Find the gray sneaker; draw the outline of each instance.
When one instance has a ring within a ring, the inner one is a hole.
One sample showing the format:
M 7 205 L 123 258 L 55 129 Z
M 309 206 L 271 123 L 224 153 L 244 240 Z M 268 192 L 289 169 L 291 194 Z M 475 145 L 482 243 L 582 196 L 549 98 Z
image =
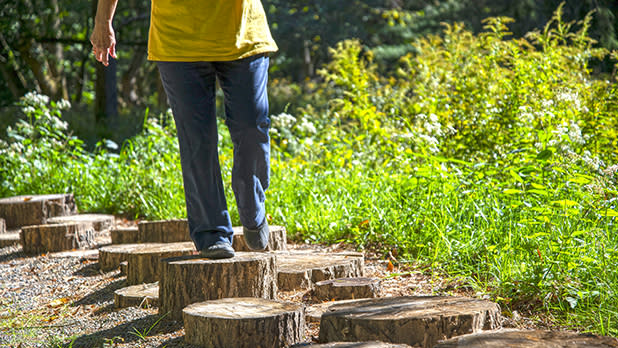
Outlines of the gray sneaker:
M 243 226 L 243 232 L 245 241 L 248 247 L 252 250 L 257 251 L 261 251 L 265 250 L 268 244 L 269 240 L 269 227 L 267 222 L 265 219 L 264 223 L 255 230 L 249 229 Z
M 230 243 L 222 241 L 219 241 L 214 244 L 200 251 L 200 255 L 207 258 L 212 259 L 218 259 L 231 258 L 235 256 L 235 252 Z

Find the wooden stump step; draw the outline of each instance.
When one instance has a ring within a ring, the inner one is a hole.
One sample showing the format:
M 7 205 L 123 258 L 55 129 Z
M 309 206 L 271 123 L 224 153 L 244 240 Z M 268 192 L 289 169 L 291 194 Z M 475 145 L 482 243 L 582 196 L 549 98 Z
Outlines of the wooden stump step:
M 119 289 L 114 292 L 114 303 L 116 308 L 122 308 L 136 306 L 141 307 L 158 306 L 158 299 L 159 291 L 158 282 L 134 285 Z
M 183 308 L 190 304 L 210 300 L 234 297 L 254 297 L 270 299 L 275 299 L 277 290 L 275 255 L 268 253 L 246 252 L 238 252 L 234 258 L 216 260 L 203 258 L 198 255 L 169 258 L 161 260 L 160 266 L 159 297 L 159 314 L 170 313 L 170 319 L 180 319 Z M 131 267 L 131 260 L 128 265 Z
M 269 242 L 266 249 L 268 251 L 283 251 L 287 250 L 287 232 L 284 226 L 269 226 L 270 234 L 269 238 Z M 244 237 L 243 229 L 240 225 L 240 227 L 234 227 L 233 245 L 234 251 L 251 251 L 245 242 Z
M 138 249 L 142 248 L 145 244 L 123 244 L 117 245 L 113 244 L 113 245 L 106 246 L 99 248 L 99 266 L 101 270 L 105 272 L 113 270 L 118 268 L 121 263 L 127 261 L 127 255 L 131 252 Z
M 299 342 L 303 339 L 305 328 L 303 309 L 302 304 L 281 302 L 260 298 L 227 298 L 217 300 L 195 303 L 186 307 L 183 311 L 183 316 L 185 331 L 185 342 L 206 347 L 221 348 L 236 347 L 240 348 L 258 347 L 271 348 L 286 347 Z
M 191 241 L 187 219 L 172 219 L 170 220 L 148 221 L 143 221 L 138 223 L 138 241 L 144 243 L 167 243 Z
M 325 280 L 337 278 L 356 277 L 362 277 L 364 270 L 364 259 L 362 253 L 318 253 L 291 251 L 289 252 L 276 252 L 278 267 L 278 272 L 277 276 L 279 289 L 284 291 L 311 288 L 314 283 Z
M 130 244 L 139 243 L 139 236 L 138 227 L 137 226 L 133 227 L 118 227 L 112 228 L 110 232 L 111 236 L 112 244 Z
M 21 243 L 20 242 L 20 231 L 18 230 L 14 230 L 12 231 L 8 231 L 4 233 L 0 234 L 0 248 L 17 244 Z
M 22 244 L 24 253 L 37 253 L 61 251 L 76 249 L 83 249 L 94 248 L 98 246 L 95 231 L 87 223 L 66 223 L 62 224 L 52 224 L 29 226 L 22 227 L 20 235 L 20 243 Z
M 319 341 L 323 343 L 340 341 L 347 342 L 377 340 L 385 342 L 400 343 L 427 348 L 432 348 L 438 341 L 465 334 L 478 332 L 484 329 L 496 329 L 500 327 L 500 309 L 498 305 L 492 302 L 462 297 L 447 297 L 433 296 L 417 297 L 411 296 L 361 300 L 332 306 L 322 315 L 320 324 Z
M 369 278 L 358 277 L 354 278 L 339 278 L 321 281 L 314 284 L 314 296 L 321 301 L 369 298 L 377 298 L 380 290 L 380 279 L 376 278 Z
M 618 347 L 618 339 L 614 338 L 568 332 L 548 331 L 498 330 L 500 331 L 484 332 L 471 334 L 447 340 L 436 345 L 435 348 L 476 348 L 480 347 L 485 348 L 614 348 Z
M 138 248 L 128 253 L 126 258 L 127 264 L 127 284 L 132 285 L 144 283 L 150 283 L 158 281 L 160 276 L 160 260 L 166 258 L 189 255 L 193 255 L 196 250 L 193 242 L 178 242 L 172 243 L 143 244 Z
M 0 218 L 0 234 L 2 234 L 6 233 L 6 223 L 4 219 L 2 218 Z
M 76 215 L 72 215 L 53 217 L 47 219 L 47 224 L 79 223 L 85 223 L 90 224 L 95 231 L 100 232 L 106 232 L 110 230 L 115 224 L 115 218 L 113 215 L 101 214 L 80 214 Z
M 50 194 L 46 195 L 28 195 L 0 198 L 0 215 L 5 221 L 6 228 L 11 229 L 27 226 L 46 224 L 48 218 L 52 217 L 77 214 L 77 208 L 72 194 Z
M 305 313 L 306 317 L 305 318 L 306 322 L 310 322 L 319 323 L 321 319 L 322 314 L 328 310 L 331 306 L 348 303 L 361 301 L 363 299 L 349 299 L 347 300 L 331 301 L 315 304 L 310 305 L 305 308 Z
M 404 344 L 397 344 L 380 342 L 376 341 L 370 342 L 336 342 L 321 344 L 302 345 L 292 346 L 292 348 L 302 348 L 306 347 L 319 348 L 412 348 L 411 346 Z

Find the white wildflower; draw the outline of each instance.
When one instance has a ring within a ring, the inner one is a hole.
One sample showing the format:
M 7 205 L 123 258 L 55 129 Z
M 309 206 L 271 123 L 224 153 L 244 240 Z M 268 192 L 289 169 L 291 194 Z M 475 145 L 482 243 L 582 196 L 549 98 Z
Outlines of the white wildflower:
M 314 124 L 308 120 L 304 118 L 303 118 L 301 122 L 298 126 L 298 128 L 301 132 L 310 134 L 314 134 L 317 133 L 317 130 Z
M 29 106 L 24 106 L 22 109 L 23 113 L 28 115 L 33 113 L 37 110 L 32 106 L 28 105 Z
M 59 110 L 66 110 L 70 108 L 71 107 L 71 103 L 68 100 L 62 99 L 59 102 L 58 100 L 57 106 Z
M 280 113 L 282 114 L 271 116 L 272 123 L 274 127 L 283 129 L 284 128 L 291 129 L 296 122 L 297 121 L 295 117 L 289 114 L 285 113 Z

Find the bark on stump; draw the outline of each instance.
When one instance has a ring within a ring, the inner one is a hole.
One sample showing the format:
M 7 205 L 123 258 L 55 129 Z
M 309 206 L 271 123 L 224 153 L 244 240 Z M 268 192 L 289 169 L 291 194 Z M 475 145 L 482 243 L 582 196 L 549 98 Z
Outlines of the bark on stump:
M 158 282 L 152 283 L 134 285 L 119 289 L 114 292 L 114 303 L 116 308 L 122 308 L 135 306 L 144 307 L 157 306 L 158 302 L 159 289 L 158 288 Z
M 112 244 L 130 244 L 139 243 L 138 227 L 116 227 L 111 230 L 111 236 Z
M 6 233 L 6 223 L 4 219 L 2 218 L 0 218 L 0 234 L 2 234 Z
M 292 348 L 298 347 L 299 348 L 311 347 L 314 348 L 412 348 L 411 346 L 404 344 L 397 344 L 380 342 L 376 341 L 370 342 L 336 342 L 321 344 L 316 344 L 297 346 L 293 346 Z
M 377 298 L 380 288 L 380 279 L 376 278 L 366 278 L 358 277 L 356 278 L 339 278 L 317 282 L 314 287 L 314 296 L 320 301 L 353 299 L 368 298 Z
M 104 246 L 99 249 L 99 266 L 101 270 L 105 272 L 117 269 L 122 262 L 127 261 L 127 255 L 131 252 L 150 245 L 160 245 L 154 243 L 152 244 L 125 244 Z
M 138 241 L 144 243 L 167 243 L 191 241 L 187 219 L 173 219 L 175 220 L 143 221 L 138 223 Z
M 185 331 L 185 341 L 190 344 L 216 348 L 226 348 L 230 347 L 241 348 L 271 348 L 286 347 L 299 342 L 303 339 L 305 328 L 303 308 L 302 304 L 282 302 L 259 298 L 227 298 L 191 304 L 183 310 L 183 316 Z
M 19 230 L 17 230 L 12 232 L 10 231 L 0 234 L 0 248 L 13 245 L 21 243 L 20 242 L 20 234 Z
M 498 305 L 492 302 L 460 297 L 449 297 L 428 296 L 424 297 L 399 297 L 371 299 L 331 306 L 322 316 L 320 324 L 319 341 L 323 343 L 328 342 L 345 341 L 349 342 L 358 341 L 376 340 L 394 343 L 402 343 L 425 348 L 432 348 L 438 341 L 465 334 L 478 332 L 484 329 L 495 329 L 500 327 L 500 310 Z
M 20 241 L 23 247 L 24 253 L 30 254 L 39 253 L 61 251 L 76 249 L 84 249 L 96 247 L 95 234 L 88 224 L 80 223 L 68 223 L 64 224 L 40 225 L 22 227 L 20 237 Z
M 90 224 L 95 231 L 100 232 L 107 232 L 114 226 L 115 222 L 115 218 L 113 215 L 101 214 L 79 214 L 77 215 L 73 215 L 54 217 L 48 219 L 46 223 L 51 224 L 74 223 L 85 223 Z
M 266 249 L 268 251 L 283 251 L 287 250 L 287 233 L 285 227 L 281 226 L 269 226 L 270 234 L 269 238 L 269 242 Z M 246 244 L 242 227 L 234 227 L 233 243 L 233 247 L 235 251 L 252 251 Z
M 277 252 L 278 266 L 278 285 L 279 289 L 285 291 L 311 288 L 314 283 L 325 280 L 337 278 L 356 277 L 362 277 L 364 270 L 364 259 L 361 253 L 320 253 L 298 252 Z
M 180 256 L 191 255 L 196 251 L 193 242 L 180 242 L 176 243 L 171 243 L 149 244 L 151 245 L 142 244 L 142 247 L 132 251 L 127 254 L 127 284 L 130 285 L 155 282 L 159 280 L 160 262 L 161 259 Z
M 128 267 L 128 262 L 126 261 L 122 261 L 119 266 L 120 270 L 120 275 L 122 275 L 126 276 Z
M 72 194 L 50 194 L 48 195 L 29 195 L 0 198 L 0 216 L 5 219 L 6 228 L 11 229 L 26 226 L 47 224 L 47 218 L 58 216 L 77 214 L 77 208 Z
M 190 304 L 210 300 L 235 297 L 251 297 L 271 299 L 275 299 L 277 291 L 276 276 L 276 262 L 275 255 L 268 253 L 237 252 L 234 258 L 216 260 L 203 258 L 198 255 L 163 259 L 160 265 L 159 298 L 160 307 L 159 313 L 164 314 L 169 312 L 172 319 L 180 319 L 182 315 L 182 309 Z
M 485 348 L 614 348 L 618 347 L 618 339 L 614 338 L 597 336 L 589 334 L 580 334 L 571 332 L 539 331 L 500 330 L 498 331 L 476 333 L 455 338 L 437 344 L 434 348 L 476 348 L 480 347 Z

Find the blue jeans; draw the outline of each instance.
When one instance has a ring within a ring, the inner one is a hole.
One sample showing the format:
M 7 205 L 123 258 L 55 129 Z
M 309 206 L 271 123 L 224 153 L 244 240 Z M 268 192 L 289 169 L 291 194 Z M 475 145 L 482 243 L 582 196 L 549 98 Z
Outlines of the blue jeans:
M 233 232 L 222 182 L 218 154 L 218 136 L 215 109 L 216 79 L 225 96 L 225 122 L 229 130 L 234 148 L 234 160 L 232 172 L 232 185 L 242 225 L 250 229 L 257 229 L 265 220 L 265 191 L 269 184 L 269 165 L 270 149 L 267 86 L 269 58 L 263 55 L 227 62 L 157 62 L 163 84 L 172 109 L 177 129 L 190 235 L 199 251 L 219 241 L 232 242 Z

